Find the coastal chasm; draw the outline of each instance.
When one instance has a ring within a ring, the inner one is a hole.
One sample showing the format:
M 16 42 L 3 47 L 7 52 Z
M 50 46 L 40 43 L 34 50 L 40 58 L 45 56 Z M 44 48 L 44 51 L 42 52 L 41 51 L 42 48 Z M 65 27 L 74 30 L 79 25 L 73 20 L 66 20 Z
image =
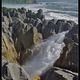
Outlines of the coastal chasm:
M 41 9 L 37 11 L 37 13 L 32 12 L 31 10 L 27 10 L 24 8 L 15 9 L 13 8 L 7 8 L 3 7 L 2 10 L 2 79 L 9 80 L 13 79 L 14 80 L 23 80 L 28 78 L 30 80 L 32 79 L 31 76 L 36 77 L 32 75 L 35 74 L 40 73 L 37 77 L 36 76 L 37 80 L 41 78 L 41 80 L 46 80 L 47 77 L 47 80 L 78 80 L 78 28 L 79 28 L 78 24 L 73 21 L 65 20 L 60 20 L 54 19 L 50 20 L 46 20 Z M 35 60 L 37 60 L 38 63 L 37 64 Z M 31 66 L 32 68 L 28 67 Z M 41 69 L 41 72 L 37 72 L 40 71 Z M 41 68 L 38 67 L 41 66 Z M 17 76 L 15 75 L 18 74 Z M 64 47 L 63 45 L 64 43 Z M 25 67 L 26 65 L 26 69 Z M 36 70 L 35 68 L 36 66 Z M 69 72 L 69 76 L 68 74 Z

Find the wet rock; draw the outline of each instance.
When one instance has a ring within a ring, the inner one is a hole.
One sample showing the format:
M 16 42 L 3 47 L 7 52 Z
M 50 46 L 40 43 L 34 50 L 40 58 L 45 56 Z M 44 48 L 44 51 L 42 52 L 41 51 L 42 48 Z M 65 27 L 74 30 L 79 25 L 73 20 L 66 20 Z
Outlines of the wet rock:
M 64 20 L 59 20 L 56 22 L 56 26 L 55 31 L 56 33 L 61 32 L 61 30 L 62 26 L 67 22 Z
M 60 66 L 58 67 L 66 68 L 70 70 L 78 72 L 78 65 L 79 67 L 78 60 L 79 60 L 78 57 L 79 52 L 78 51 L 78 45 L 74 44 L 73 46 L 69 43 L 65 45 L 67 46 L 65 48 L 64 46 L 63 52 L 58 60 L 56 61 L 55 66 Z
M 38 18 L 37 17 L 35 24 L 36 27 L 41 23 L 43 22 Z
M 43 14 L 43 10 L 41 9 L 40 8 L 37 12 L 36 16 L 40 19 L 42 20 L 44 18 Z
M 26 10 L 23 6 L 22 8 L 18 8 L 18 12 L 22 13 L 20 14 L 26 13 Z
M 21 55 L 24 55 L 25 52 L 26 52 L 26 49 L 31 48 L 32 47 L 32 45 L 36 45 L 36 44 L 39 44 L 42 41 L 42 35 L 40 33 L 38 33 L 37 28 L 23 22 L 24 21 L 18 20 L 18 22 L 17 23 L 13 24 L 13 27 L 12 28 L 14 29 L 12 30 L 12 38 L 14 42 L 18 53 Z M 27 43 L 25 44 L 25 43 Z M 22 60 L 22 59 L 20 58 Z M 22 57 L 22 56 L 21 57 Z
M 75 26 L 77 24 L 73 21 L 69 20 L 66 22 L 71 24 L 71 26 Z
M 41 33 L 42 33 L 42 23 L 39 23 L 37 27 L 38 32 Z
M 64 31 L 70 30 L 73 26 L 69 23 L 65 23 L 61 28 L 61 32 Z
M 46 39 L 52 35 L 56 34 L 60 32 L 69 30 L 69 31 L 66 35 L 65 39 L 64 40 L 65 46 L 62 53 L 61 54 L 60 58 L 56 61 L 54 66 L 58 66 L 64 68 L 77 72 L 78 72 L 78 54 L 79 56 L 78 49 L 79 45 L 78 44 L 79 41 L 78 36 L 78 30 L 79 26 L 75 23 L 73 21 L 61 20 L 51 19 L 53 20 L 45 20 L 45 18 L 41 9 L 36 13 L 34 13 L 30 10 L 27 11 L 23 8 L 17 9 L 19 10 L 13 9 L 11 9 L 3 8 L 2 23 L 2 37 L 3 35 L 2 44 L 2 55 L 9 61 L 15 63 L 17 63 L 17 60 L 21 62 L 23 61 L 24 63 L 24 60 L 33 54 L 32 49 L 31 49 L 33 45 L 37 45 L 37 44 L 41 43 L 42 39 Z M 59 69 L 57 70 L 59 71 L 55 71 L 49 72 L 49 76 L 46 72 L 47 76 L 46 74 L 48 80 L 77 80 L 78 77 L 73 75 L 73 74 L 68 75 L 68 73 Z M 47 78 L 45 76 L 44 80 Z M 37 50 L 37 52 L 35 51 L 37 54 L 38 52 Z M 10 40 L 13 39 L 12 41 Z M 23 77 L 22 80 L 24 79 Z M 14 44 L 13 42 L 14 40 Z
M 3 16 L 7 16 L 8 18 L 8 12 L 7 14 L 8 10 L 6 7 L 4 7 L 2 8 Z
M 49 21 L 45 28 L 42 30 L 43 38 L 46 39 L 52 35 L 56 34 L 55 33 L 55 26 L 53 22 L 51 21 Z
M 41 80 L 74 80 L 78 80 L 78 73 L 72 72 L 68 70 L 59 68 L 58 67 L 54 67 L 54 68 L 49 69 L 51 70 L 46 71 L 46 73 L 43 73 L 41 76 Z M 76 78 L 77 79 L 75 79 L 75 78 Z
M 26 13 L 26 17 L 28 18 L 32 18 L 32 11 L 30 10 L 29 9 Z
M 71 38 L 74 42 L 78 42 L 79 41 L 78 37 L 78 33 L 79 27 L 77 24 L 68 32 L 70 33 L 66 34 L 66 37 Z
M 71 30 L 73 26 L 74 27 L 76 24 L 76 23 L 72 21 L 62 20 L 58 20 L 56 23 L 56 28 L 55 29 L 56 33 L 64 31 Z
M 64 40 L 65 46 L 61 55 L 59 59 L 56 61 L 55 66 L 59 66 L 65 68 L 70 69 L 70 70 L 78 72 L 78 65 L 79 67 L 78 59 L 79 61 L 78 54 L 79 56 L 78 47 L 79 47 L 78 42 L 78 35 L 77 37 L 78 33 L 78 26 L 76 26 L 72 28 L 66 35 L 65 39 Z
M 57 23 L 57 19 L 52 19 L 51 22 L 52 20 L 53 24 L 56 24 Z
M 26 17 L 26 14 L 24 13 L 20 15 L 19 16 L 19 20 L 20 18 L 23 22 Z

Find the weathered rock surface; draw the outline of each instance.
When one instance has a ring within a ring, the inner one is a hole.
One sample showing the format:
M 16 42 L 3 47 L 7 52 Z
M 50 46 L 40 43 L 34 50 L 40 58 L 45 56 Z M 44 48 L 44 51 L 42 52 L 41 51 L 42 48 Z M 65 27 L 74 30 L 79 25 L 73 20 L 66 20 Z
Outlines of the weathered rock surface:
M 2 56 L 2 67 L 1 68 L 2 80 L 31 80 L 29 74 L 26 72 L 24 70 L 19 64 L 15 63 L 11 63 L 7 61 L 8 60 L 4 58 L 6 57 Z
M 64 38 L 65 47 L 64 47 L 60 57 L 55 63 L 54 66 L 56 66 L 68 69 L 72 71 L 78 72 L 79 65 L 78 60 L 79 59 L 78 56 L 79 54 L 78 49 L 79 45 L 78 44 L 79 40 L 78 35 L 78 31 L 79 25 L 72 21 L 62 20 L 53 19 L 48 21 L 49 20 L 45 20 L 43 13 L 43 12 L 40 8 L 37 13 L 34 13 L 30 10 L 26 11 L 24 8 L 18 9 L 11 9 L 3 8 L 2 21 L 2 55 L 9 61 L 13 63 L 17 63 L 17 58 L 20 62 L 22 61 L 23 63 L 25 59 L 33 53 L 32 46 L 35 45 L 39 44 L 44 39 L 46 39 L 52 35 L 57 34 L 57 33 L 69 30 L 69 31 L 66 35 L 65 40 Z M 47 80 L 78 80 L 77 77 L 77 75 L 73 75 L 71 72 L 69 75 L 69 73 L 60 69 L 56 69 L 58 70 L 51 70 L 51 72 L 48 72 L 49 76 L 48 77 L 47 72 L 45 76 L 47 76 Z M 46 80 L 46 77 L 43 79 Z
M 41 80 L 78 80 L 78 73 L 73 72 L 68 70 L 56 67 L 52 68 L 45 73 L 42 74 L 44 75 L 41 75 Z
M 26 49 L 31 48 L 33 44 L 34 45 L 35 45 L 41 42 L 42 38 L 42 35 L 39 33 L 38 32 L 36 28 L 37 27 L 34 27 L 31 25 L 25 23 L 19 19 L 16 23 L 13 23 L 12 28 L 12 38 L 15 44 L 17 51 L 17 52 L 21 54 L 21 58 L 23 56 L 26 51 Z M 22 58 L 19 59 L 24 60 Z M 25 45 L 25 43 L 26 43 L 26 44 Z
M 55 64 L 55 66 L 59 66 L 65 68 L 70 69 L 70 70 L 78 72 L 78 69 L 79 67 L 78 68 L 79 64 L 78 60 L 79 62 L 79 56 L 78 58 L 79 52 L 78 46 L 79 48 L 78 41 L 79 41 L 78 38 L 78 26 L 76 26 L 72 28 L 66 35 L 65 39 L 64 40 L 65 46 L 62 53 L 60 57 Z

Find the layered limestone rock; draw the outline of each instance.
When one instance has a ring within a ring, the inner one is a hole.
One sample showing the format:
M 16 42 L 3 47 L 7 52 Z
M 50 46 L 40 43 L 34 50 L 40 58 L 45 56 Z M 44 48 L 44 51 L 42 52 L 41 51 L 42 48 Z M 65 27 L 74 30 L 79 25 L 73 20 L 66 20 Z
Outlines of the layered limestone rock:
M 26 10 L 22 8 L 23 9 L 10 9 L 4 8 L 2 18 L 2 56 L 4 56 L 5 57 L 7 62 L 5 63 L 9 62 L 12 63 L 16 63 L 17 65 L 18 61 L 21 63 L 23 63 L 26 58 L 27 60 L 29 56 L 32 55 L 33 55 L 33 51 L 35 51 L 35 53 L 38 53 L 38 48 L 34 49 L 33 50 L 33 46 L 38 44 L 41 43 L 42 40 L 47 39 L 51 36 L 60 32 L 66 31 L 69 30 L 69 31 L 66 35 L 65 40 L 64 38 L 65 47 L 64 47 L 62 52 L 60 58 L 56 61 L 54 66 L 63 67 L 61 68 L 66 68 L 73 71 L 78 72 L 78 46 L 79 48 L 78 41 L 79 43 L 78 35 L 78 31 L 79 25 L 72 21 L 62 20 L 58 20 L 54 19 L 50 20 L 45 20 L 44 16 L 43 15 L 43 11 L 39 9 L 37 13 L 33 13 L 33 12 L 29 10 L 27 13 Z M 70 72 L 70 75 L 66 74 L 67 73 L 61 70 L 57 70 L 59 71 L 51 72 L 52 76 L 53 74 L 53 72 L 55 77 L 52 77 L 52 80 L 54 79 L 57 80 L 76 80 L 76 76 L 74 77 Z M 11 70 L 14 67 L 11 67 L 10 72 Z M 49 80 L 50 80 L 50 76 L 48 76 Z M 11 66 L 15 64 L 10 64 Z M 67 77 L 69 76 L 70 78 Z M 3 78 L 5 79 L 4 76 Z M 6 63 L 5 65 L 7 65 Z M 16 68 L 15 66 L 14 68 Z M 62 76 L 61 74 L 62 72 Z M 63 76 L 65 77 L 62 77 Z M 73 77 L 70 77 L 71 76 Z
M 62 53 L 60 57 L 55 64 L 55 66 L 57 66 L 69 69 L 73 71 L 79 72 L 78 71 L 79 66 L 78 68 L 79 65 L 79 61 L 78 63 L 79 59 L 79 56 L 78 58 L 79 52 L 78 46 L 79 48 L 78 41 L 79 41 L 78 36 L 78 26 L 73 27 L 71 30 L 70 30 L 68 34 L 66 34 L 66 36 L 64 40 L 65 46 Z
M 1 68 L 2 80 L 31 80 L 31 79 L 28 73 L 24 71 L 24 70 L 19 64 L 10 62 L 8 61 L 7 60 L 3 55 L 2 57 L 2 64 Z
M 2 35 L 3 36 L 2 39 L 2 54 L 8 61 L 13 63 L 17 63 L 17 53 L 13 43 L 11 43 L 11 42 L 8 38 L 3 32 Z
M 26 56 L 23 54 L 28 54 L 26 53 L 27 49 L 29 49 L 34 45 L 41 43 L 42 39 L 42 34 L 38 32 L 36 27 L 35 27 L 30 24 L 25 23 L 21 20 L 17 18 L 16 18 L 14 19 L 13 18 L 12 29 L 12 38 L 14 42 L 18 55 L 19 54 L 21 62 L 22 61 L 24 57 L 22 56 Z M 16 22 L 15 20 L 16 19 Z

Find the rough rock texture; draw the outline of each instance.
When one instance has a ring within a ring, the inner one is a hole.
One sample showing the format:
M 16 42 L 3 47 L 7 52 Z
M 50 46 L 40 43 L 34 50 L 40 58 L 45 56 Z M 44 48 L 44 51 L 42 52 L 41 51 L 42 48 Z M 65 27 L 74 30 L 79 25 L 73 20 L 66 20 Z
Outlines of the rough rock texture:
M 2 54 L 7 60 L 8 61 L 13 63 L 22 62 L 27 58 L 27 60 L 29 56 L 33 54 L 33 50 L 32 49 L 33 45 L 37 45 L 37 44 L 41 43 L 42 40 L 46 39 L 52 35 L 56 34 L 60 32 L 69 30 L 69 31 L 66 35 L 65 39 L 64 40 L 65 46 L 63 50 L 59 59 L 55 62 L 54 66 L 56 66 L 68 69 L 72 71 L 78 72 L 78 55 L 78 46 L 79 48 L 78 41 L 79 43 L 78 35 L 78 31 L 79 25 L 72 21 L 62 20 L 53 19 L 51 20 L 47 20 L 44 18 L 43 11 L 41 9 L 36 12 L 38 13 L 35 13 L 30 10 L 26 11 L 24 8 L 18 9 L 11 9 L 3 8 L 2 21 Z M 45 77 L 45 78 L 42 78 L 42 80 L 46 80 L 46 79 L 47 76 L 47 80 L 73 80 L 77 80 L 77 75 L 73 75 L 71 72 L 70 74 L 65 71 L 64 71 L 60 69 L 54 70 L 52 68 L 51 72 L 48 72 L 49 75 L 47 75 L 47 71 L 45 76 L 43 73 L 43 77 Z M 6 78 L 2 77 L 3 78 L 5 79 Z M 54 77 L 53 75 L 54 73 Z
M 5 56 L 6 59 L 10 62 L 17 63 L 17 53 L 15 49 L 14 44 L 8 39 L 7 34 L 6 36 L 3 32 L 2 34 L 3 38 L 2 39 L 2 55 Z
M 56 61 L 55 66 L 59 66 L 65 68 L 70 69 L 70 70 L 78 72 L 78 67 L 79 69 L 78 65 L 79 67 L 79 61 L 78 63 L 79 59 L 79 56 L 78 58 L 79 53 L 78 50 L 79 52 L 78 46 L 79 48 L 78 41 L 79 41 L 78 38 L 78 25 L 77 25 L 71 29 L 66 35 L 65 39 L 64 40 L 65 46 L 61 55 L 59 59 Z
M 11 62 L 16 63 L 17 63 L 17 59 L 16 61 L 17 57 L 17 53 L 15 49 L 14 44 L 10 35 L 10 31 L 8 29 L 8 25 L 4 24 L 6 23 L 4 21 L 2 24 L 2 55 L 5 56 L 6 59 Z
M 26 51 L 28 49 L 32 47 L 32 45 L 35 45 L 41 42 L 42 39 L 42 35 L 39 33 L 38 32 L 35 26 L 34 28 L 32 25 L 24 23 L 22 20 L 18 19 L 18 20 L 15 24 L 15 20 L 14 23 L 12 25 L 12 38 L 15 44 L 17 51 L 21 56 L 20 59 L 23 60 L 23 57 L 22 57 Z M 25 45 L 25 43 L 26 43 L 26 44 Z
M 19 64 L 15 63 L 8 62 L 7 59 L 6 60 L 4 56 L 2 56 L 2 63 L 1 70 L 2 80 L 31 80 L 29 74 L 26 72 L 24 70 Z
M 57 67 L 53 67 L 55 68 L 52 68 L 45 73 L 41 76 L 41 80 L 78 80 L 78 74 L 74 72 L 68 71 L 70 70 L 62 69 Z
M 43 35 L 43 38 L 46 39 L 52 35 L 56 34 L 55 33 L 55 23 L 54 25 L 53 21 L 49 21 L 48 23 L 42 31 Z

